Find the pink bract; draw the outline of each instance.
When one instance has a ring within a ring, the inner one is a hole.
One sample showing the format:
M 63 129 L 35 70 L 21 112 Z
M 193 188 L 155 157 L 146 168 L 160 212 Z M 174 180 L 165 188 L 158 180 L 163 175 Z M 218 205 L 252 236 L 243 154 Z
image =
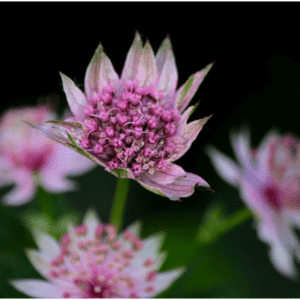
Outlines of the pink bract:
M 101 44 L 97 49 L 87 69 L 84 84 L 85 90 L 84 94 L 67 76 L 61 74 L 64 90 L 71 110 L 74 116 L 62 122 L 38 128 L 48 136 L 76 150 L 102 166 L 107 170 L 118 177 L 135 179 L 143 186 L 151 191 L 174 200 L 178 200 L 182 197 L 187 197 L 193 194 L 195 186 L 201 186 L 209 188 L 207 182 L 197 175 L 185 172 L 181 167 L 173 163 L 183 155 L 191 146 L 209 117 L 188 123 L 188 119 L 194 110 L 195 106 L 187 108 L 192 98 L 212 65 L 192 75 L 183 86 L 176 91 L 178 76 L 173 52 L 169 38 L 165 38 L 155 57 L 149 42 L 143 45 L 140 37 L 137 33 L 128 53 L 120 79 L 114 69 L 111 62 L 104 52 Z
M 295 277 L 297 273 L 294 262 L 294 257 L 300 262 L 300 244 L 294 231 L 294 227 L 300 228 L 300 183 L 299 179 L 300 169 L 300 140 L 292 135 L 285 135 L 281 136 L 275 132 L 270 132 L 261 143 L 257 149 L 250 149 L 250 136 L 248 131 L 243 131 L 238 134 L 232 134 L 232 142 L 238 162 L 237 164 L 214 148 L 210 147 L 208 152 L 213 164 L 223 179 L 229 183 L 239 188 L 241 196 L 245 203 L 253 212 L 257 216 L 258 222 L 257 227 L 259 238 L 270 245 L 270 257 L 276 269 L 283 274 L 290 277 Z
M 62 237 L 59 243 L 48 235 L 40 234 L 36 235 L 36 240 L 39 250 L 27 250 L 27 255 L 32 264 L 47 281 L 31 279 L 14 280 L 10 283 L 20 291 L 32 297 L 51 298 L 146 298 L 153 297 L 165 290 L 182 274 L 184 268 L 158 273 L 158 272 L 166 257 L 165 253 L 159 251 L 163 241 L 163 234 L 156 234 L 144 240 L 139 239 L 140 224 L 136 223 L 118 236 L 114 226 L 101 223 L 95 212 L 90 211 L 86 214 L 83 225 L 75 227 L 70 225 L 69 232 Z
M 54 193 L 58 193 L 75 189 L 76 186 L 74 182 L 66 178 L 67 175 L 72 175 L 81 174 L 97 166 L 87 159 L 83 159 L 80 155 L 69 149 L 47 138 L 40 133 L 23 122 L 26 121 L 38 125 L 42 125 L 47 121 L 55 118 L 55 114 L 46 106 L 39 106 L 35 107 L 24 107 L 7 111 L 0 119 L 0 186 L 15 184 L 15 188 L 3 197 L 4 204 L 13 205 L 20 205 L 28 202 L 34 197 L 38 183 L 40 184 L 47 190 Z

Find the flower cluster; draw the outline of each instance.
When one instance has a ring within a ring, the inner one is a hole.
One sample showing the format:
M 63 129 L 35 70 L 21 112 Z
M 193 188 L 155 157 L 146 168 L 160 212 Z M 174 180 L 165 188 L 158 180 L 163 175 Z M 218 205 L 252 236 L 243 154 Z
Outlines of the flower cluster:
M 23 122 L 26 121 L 38 125 L 44 124 L 45 122 L 55 118 L 55 115 L 48 106 L 39 106 L 35 107 L 24 107 L 7 111 L 0 119 L 0 186 L 10 185 L 15 183 L 16 187 L 3 198 L 4 203 L 11 205 L 18 205 L 23 204 L 31 200 L 35 194 L 37 184 L 41 184 L 45 189 L 51 192 L 60 192 L 72 190 L 76 187 L 75 183 L 64 177 L 67 175 L 72 175 L 81 174 L 96 166 L 95 164 L 71 150 L 45 137 L 39 132 Z
M 190 147 L 209 117 L 188 123 L 187 122 L 195 107 L 186 108 L 212 65 L 208 65 L 205 69 L 192 75 L 185 84 L 176 91 L 178 76 L 174 56 L 169 38 L 165 38 L 155 57 L 149 41 L 143 46 L 140 37 L 137 33 L 127 56 L 122 74 L 120 78 L 115 71 L 111 62 L 104 52 L 101 44 L 97 49 L 87 69 L 85 77 L 85 94 L 66 76 L 61 74 L 64 90 L 71 110 L 74 116 L 56 124 L 41 126 L 40 129 L 48 136 L 66 145 L 75 149 L 117 176 L 135 179 L 144 187 L 154 192 L 174 200 L 192 195 L 196 186 L 210 187 L 200 176 L 185 171 L 173 162 L 181 157 Z
M 281 136 L 273 131 L 269 133 L 257 149 L 251 149 L 249 134 L 247 131 L 232 135 L 232 142 L 239 164 L 237 164 L 214 148 L 210 147 L 208 152 L 213 164 L 224 180 L 240 189 L 241 196 L 247 206 L 254 212 L 258 219 L 258 232 L 259 238 L 270 245 L 270 256 L 273 263 L 279 272 L 287 276 L 293 277 L 297 274 L 294 262 L 294 256 L 300 262 L 300 244 L 293 229 L 295 227 L 300 228 L 300 183 L 299 179 L 300 171 L 300 140 L 292 135 L 287 135 Z
M 59 243 L 48 235 L 38 234 L 36 238 L 40 251 L 28 250 L 27 255 L 34 266 L 48 281 L 31 279 L 13 280 L 12 285 L 22 292 L 32 297 L 53 298 L 147 298 L 155 296 L 168 288 L 183 272 L 184 268 L 158 273 L 158 270 L 165 260 L 166 254 L 159 252 L 164 236 L 159 233 L 144 240 L 139 239 L 139 223 L 134 224 L 118 236 L 114 226 L 101 223 L 95 213 L 91 211 L 86 214 L 83 225 L 75 227 L 70 226 L 69 232 L 62 237 Z

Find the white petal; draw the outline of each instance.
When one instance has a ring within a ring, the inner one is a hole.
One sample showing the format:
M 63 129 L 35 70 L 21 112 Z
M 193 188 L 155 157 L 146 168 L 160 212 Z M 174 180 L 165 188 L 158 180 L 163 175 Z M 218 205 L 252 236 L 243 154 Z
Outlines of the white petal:
M 286 276 L 293 278 L 295 278 L 297 274 L 295 266 L 293 259 L 293 255 L 291 251 L 289 251 L 287 247 L 282 247 L 281 243 L 278 243 L 271 245 L 270 254 L 271 261 L 272 261 L 274 266 L 277 270 L 279 272 Z
M 60 253 L 60 247 L 59 243 L 50 236 L 43 233 L 37 232 L 33 234 L 35 240 L 42 254 L 52 259 Z
M 50 280 L 49 273 L 51 270 L 50 262 L 49 258 L 36 250 L 32 249 L 27 249 L 26 252 L 28 258 L 36 270 L 44 277 Z
M 88 229 L 88 234 L 87 238 L 90 239 L 96 238 L 95 237 L 95 231 L 97 227 L 101 222 L 96 210 L 92 209 L 89 209 L 85 215 L 84 218 L 83 223 L 87 225 Z
M 139 236 L 140 236 L 141 229 L 142 225 L 142 222 L 138 220 L 136 221 L 125 229 L 128 230 L 134 234 L 134 235 Z
M 237 186 L 239 182 L 240 176 L 240 170 L 234 162 L 229 158 L 213 147 L 209 146 L 206 151 L 212 162 L 212 163 L 221 177 L 227 182 L 232 185 Z
M 85 115 L 84 110 L 86 106 L 86 98 L 82 91 L 78 88 L 72 80 L 64 74 L 60 73 L 63 82 L 63 86 L 69 106 L 70 109 L 76 118 L 83 119 Z
M 175 269 L 173 270 L 160 273 L 157 275 L 154 287 L 155 287 L 155 291 L 152 293 L 151 294 L 149 293 L 147 297 L 152 297 L 159 294 L 164 291 L 168 289 L 176 279 L 178 279 L 186 269 L 184 268 L 178 268 L 180 269 Z
M 63 290 L 55 285 L 46 281 L 33 279 L 26 279 L 22 280 L 13 280 L 9 282 L 18 290 L 31 297 L 42 298 L 62 298 L 63 294 Z

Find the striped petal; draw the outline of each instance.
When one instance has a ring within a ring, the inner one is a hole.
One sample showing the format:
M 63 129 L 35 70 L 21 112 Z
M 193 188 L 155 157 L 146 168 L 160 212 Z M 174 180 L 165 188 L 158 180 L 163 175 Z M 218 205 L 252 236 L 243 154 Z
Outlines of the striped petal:
M 158 86 L 158 90 L 167 94 L 176 90 L 178 79 L 178 74 L 174 56 L 171 43 L 168 36 L 163 42 L 158 51 L 156 55 L 156 59 L 157 69 L 159 75 Z
M 101 44 L 100 44 L 96 50 L 90 62 L 85 75 L 85 82 L 84 80 L 85 88 L 85 92 L 88 100 L 92 99 L 92 98 L 94 94 L 98 94 L 99 90 L 100 70 L 103 48 Z
M 126 59 L 122 73 L 121 78 L 125 81 L 134 79 L 136 75 L 140 61 L 143 50 L 142 40 L 141 40 L 140 36 L 137 32 L 136 34 L 133 43 L 127 55 Z

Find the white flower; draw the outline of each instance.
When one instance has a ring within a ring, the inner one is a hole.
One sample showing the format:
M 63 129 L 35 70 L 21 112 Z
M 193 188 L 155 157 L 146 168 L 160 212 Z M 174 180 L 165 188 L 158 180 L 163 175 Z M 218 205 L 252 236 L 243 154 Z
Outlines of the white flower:
M 139 222 L 131 226 L 118 236 L 114 226 L 101 223 L 95 212 L 90 211 L 85 216 L 83 225 L 75 227 L 70 226 L 69 232 L 62 237 L 59 243 L 48 235 L 40 234 L 35 237 L 40 250 L 28 250 L 27 255 L 34 266 L 47 281 L 31 279 L 14 280 L 10 283 L 20 291 L 32 297 L 51 298 L 130 298 L 136 297 L 143 298 L 152 297 L 167 289 L 185 270 L 182 268 L 161 273 L 157 273 L 166 258 L 165 253 L 158 252 L 163 241 L 163 234 L 156 234 L 142 241 L 139 237 Z

